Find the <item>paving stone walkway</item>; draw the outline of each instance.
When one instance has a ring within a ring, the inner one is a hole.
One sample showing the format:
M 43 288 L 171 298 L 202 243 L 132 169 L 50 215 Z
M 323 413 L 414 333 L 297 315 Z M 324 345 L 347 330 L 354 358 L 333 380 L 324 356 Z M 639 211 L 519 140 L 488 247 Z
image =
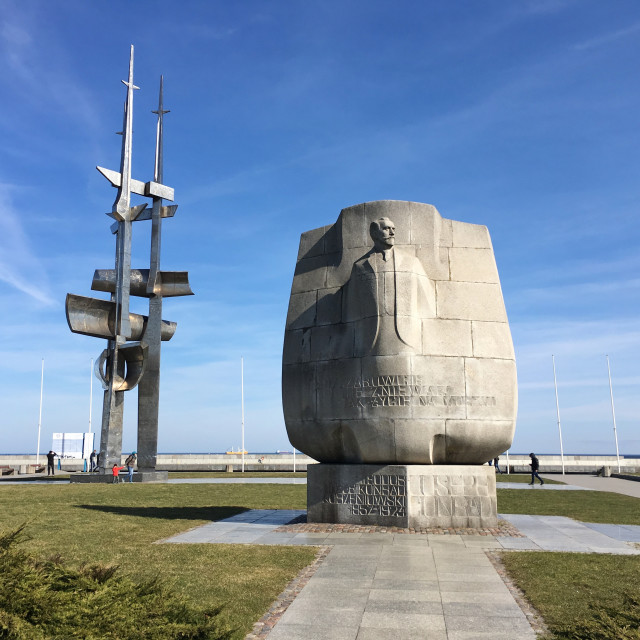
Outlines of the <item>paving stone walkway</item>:
M 640 554 L 622 540 L 640 538 L 640 527 L 583 524 L 564 517 L 513 515 L 500 515 L 527 537 L 390 533 L 345 533 L 333 531 L 306 533 L 277 530 L 306 512 L 302 511 L 252 510 L 222 521 L 209 523 L 173 537 L 163 542 L 180 544 L 211 543 L 331 546 L 331 550 L 312 577 L 268 634 L 268 640 L 411 640 L 415 638 L 440 640 L 525 640 L 537 637 L 532 626 L 485 553 L 489 550 L 526 549 L 627 554 Z

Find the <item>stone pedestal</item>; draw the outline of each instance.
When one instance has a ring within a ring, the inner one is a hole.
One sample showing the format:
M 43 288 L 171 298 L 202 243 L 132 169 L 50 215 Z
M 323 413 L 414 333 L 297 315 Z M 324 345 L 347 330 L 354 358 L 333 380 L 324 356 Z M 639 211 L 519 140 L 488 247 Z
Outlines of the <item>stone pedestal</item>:
M 71 483 L 113 483 L 113 477 L 111 473 L 106 474 L 94 473 L 76 473 L 69 476 Z M 133 476 L 133 482 L 152 483 L 162 483 L 168 481 L 168 471 L 136 471 Z M 126 482 L 127 474 L 120 474 L 120 482 Z
M 308 522 L 393 526 L 406 528 L 435 527 L 488 527 L 497 525 L 497 509 L 495 471 L 493 467 L 470 465 L 382 465 L 326 464 L 322 463 L 308 466 L 307 498 Z

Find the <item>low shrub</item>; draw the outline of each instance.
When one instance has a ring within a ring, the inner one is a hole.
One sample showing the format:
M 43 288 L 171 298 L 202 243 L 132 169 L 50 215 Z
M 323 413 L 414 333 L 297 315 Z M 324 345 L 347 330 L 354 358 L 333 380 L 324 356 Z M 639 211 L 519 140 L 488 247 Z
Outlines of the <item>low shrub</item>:
M 26 537 L 23 526 L 0 536 L 0 638 L 8 640 L 30 640 L 71 639 L 96 640 L 100 639 L 127 640 L 229 640 L 233 631 L 222 627 L 218 618 L 221 609 L 197 610 L 179 595 L 171 592 L 157 579 L 136 581 L 119 573 L 118 567 L 98 564 L 86 565 L 76 569 L 66 566 L 60 556 L 38 559 L 24 552 L 19 545 Z

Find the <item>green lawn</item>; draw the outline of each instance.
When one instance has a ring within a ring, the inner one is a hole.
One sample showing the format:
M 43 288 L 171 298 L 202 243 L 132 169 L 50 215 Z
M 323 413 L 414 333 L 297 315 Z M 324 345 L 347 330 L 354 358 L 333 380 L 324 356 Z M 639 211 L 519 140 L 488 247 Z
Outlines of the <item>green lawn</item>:
M 250 508 L 306 508 L 306 487 L 302 485 L 126 484 L 114 485 L 56 485 L 0 486 L 0 530 L 7 531 L 25 523 L 32 539 L 24 545 L 25 549 L 41 557 L 59 553 L 73 566 L 97 562 L 119 564 L 124 575 L 142 579 L 160 576 L 171 590 L 184 595 L 199 607 L 208 608 L 224 605 L 223 618 L 239 632 L 233 637 L 242 638 L 267 609 L 289 580 L 313 560 L 316 551 L 308 547 L 281 547 L 241 545 L 178 545 L 152 544 L 157 541 L 212 520 L 218 520 Z
M 509 573 L 544 619 L 555 640 L 640 640 L 640 556 L 623 556 L 591 554 L 535 552 L 502 553 L 503 561 Z
M 169 472 L 169 478 L 230 478 L 238 480 L 244 478 L 307 478 L 307 472 L 288 472 L 284 471 L 270 472 L 244 472 L 236 471 L 232 472 L 194 471 L 189 471 L 185 472 Z
M 502 553 L 504 563 L 509 573 L 547 623 L 555 640 L 640 640 L 640 557 L 591 554 L 544 552 Z M 534 491 L 522 491 L 511 489 L 498 489 L 498 510 L 502 513 L 510 513 L 565 516 L 584 522 L 640 525 L 640 499 L 608 492 L 588 491 L 546 491 L 542 488 Z
M 534 491 L 521 491 L 517 489 L 497 489 L 497 501 L 499 513 L 510 514 L 552 515 L 569 517 L 584 522 L 640 525 L 640 499 L 615 493 L 596 491 L 546 491 L 541 487 L 537 487 Z

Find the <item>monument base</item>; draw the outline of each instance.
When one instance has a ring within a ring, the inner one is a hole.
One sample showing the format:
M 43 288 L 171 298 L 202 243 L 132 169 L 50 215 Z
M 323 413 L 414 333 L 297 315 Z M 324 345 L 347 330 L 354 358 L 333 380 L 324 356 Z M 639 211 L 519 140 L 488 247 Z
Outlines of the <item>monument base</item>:
M 79 473 L 71 474 L 69 477 L 71 483 L 113 483 L 113 477 L 111 473 L 104 474 L 91 472 Z M 160 483 L 168 481 L 168 471 L 149 471 L 140 471 L 134 472 L 133 479 L 133 483 Z M 121 483 L 127 481 L 127 474 L 121 474 L 119 477 Z
M 382 465 L 332 464 L 321 463 L 308 466 L 307 475 L 307 522 L 392 526 L 406 528 L 447 527 L 489 527 L 497 525 L 497 508 L 495 470 L 491 466 L 459 465 Z

